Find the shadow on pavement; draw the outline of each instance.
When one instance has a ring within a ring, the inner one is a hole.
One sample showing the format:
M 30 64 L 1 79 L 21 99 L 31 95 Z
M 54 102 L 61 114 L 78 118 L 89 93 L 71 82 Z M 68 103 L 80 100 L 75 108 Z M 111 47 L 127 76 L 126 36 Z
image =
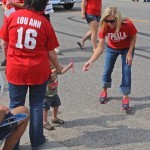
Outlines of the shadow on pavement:
M 93 131 L 83 132 L 83 134 L 78 136 L 77 138 L 74 138 L 63 141 L 63 143 L 67 143 L 66 144 L 69 142 L 70 147 L 80 146 L 84 145 L 86 147 L 91 149 L 102 148 L 107 148 L 112 147 L 115 149 L 116 146 L 123 145 L 127 145 L 131 143 L 135 143 L 148 142 L 150 141 L 150 130 L 140 128 L 134 129 L 136 128 L 129 128 L 126 126 L 122 125 L 118 125 L 112 129 L 108 129 L 104 130 L 104 129 L 97 131 Z

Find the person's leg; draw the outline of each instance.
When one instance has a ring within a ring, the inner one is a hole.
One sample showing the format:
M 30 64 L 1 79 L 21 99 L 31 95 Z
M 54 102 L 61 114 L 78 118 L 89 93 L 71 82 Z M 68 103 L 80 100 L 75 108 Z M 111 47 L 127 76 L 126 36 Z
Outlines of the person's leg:
M 53 107 L 52 116 L 52 120 L 58 119 L 57 118 L 58 111 L 60 104 L 61 106 L 61 102 L 58 94 L 57 94 L 53 96 L 55 97 L 54 98 L 51 104 L 51 107 Z
M 48 110 L 44 109 L 43 112 L 43 128 L 47 130 L 54 130 L 55 129 L 54 126 L 51 125 L 47 119 L 48 117 Z
M 98 20 L 93 20 L 95 21 L 91 21 L 89 24 L 91 32 L 91 39 L 93 47 L 93 53 L 94 51 L 97 47 L 97 36 L 99 24 L 100 23 L 96 21 Z
M 9 83 L 8 82 L 8 86 L 10 101 L 9 108 L 12 109 L 20 106 L 24 106 L 25 104 L 25 100 L 28 87 L 27 85 L 17 85 Z M 19 148 L 19 140 L 18 142 L 14 148 L 14 150 L 18 150 Z
M 48 110 L 44 109 L 43 112 L 43 123 L 44 125 L 47 121 L 48 114 Z
M 111 88 L 111 83 L 112 81 L 111 77 L 114 67 L 116 61 L 119 54 L 120 54 L 118 50 L 113 50 L 115 49 L 109 48 L 107 46 L 105 56 L 104 70 L 102 80 L 103 84 L 103 88 Z
M 103 88 L 101 92 L 100 93 L 100 100 L 99 98 L 100 103 L 105 104 L 107 101 L 107 89 L 110 88 L 111 88 L 111 84 L 112 80 L 111 77 L 114 67 L 116 61 L 119 54 L 119 51 L 117 50 L 113 50 L 112 48 L 108 48 L 107 46 L 106 51 L 105 57 L 104 70 L 102 80 L 102 86 Z
M 0 105 L 0 125 L 5 118 L 6 114 L 10 113 L 9 112 L 9 110 L 6 106 Z
M 121 58 L 122 60 L 122 81 L 120 86 L 120 90 L 121 92 L 124 96 L 125 97 L 127 98 L 128 96 L 131 92 L 131 66 L 129 66 L 126 62 L 126 57 L 128 50 L 124 50 L 123 49 Z
M 64 124 L 64 121 L 61 119 L 57 117 L 58 112 L 59 108 L 60 107 L 53 107 L 52 116 L 52 123 L 57 124 Z
M 59 107 L 53 107 L 52 116 L 52 120 L 58 119 L 57 118 L 57 116 Z
M 46 95 L 44 99 L 43 112 L 43 124 L 44 124 L 48 122 L 47 120 L 48 114 L 49 109 L 50 111 L 51 99 L 50 97 L 46 97 Z
M 64 121 L 58 118 L 57 116 L 59 109 L 60 104 L 61 106 L 61 102 L 58 94 L 56 94 L 55 96 L 54 94 L 54 99 L 51 106 L 53 107 L 52 116 L 52 123 L 59 124 L 64 124 Z
M 8 86 L 10 101 L 9 108 L 12 109 L 20 106 L 24 106 L 25 102 L 26 95 L 28 87 L 29 86 L 23 85 L 16 85 L 9 83 L 8 82 Z
M 121 55 L 122 61 L 122 81 L 120 86 L 120 90 L 123 95 L 122 102 L 122 109 L 127 110 L 129 109 L 129 99 L 128 95 L 131 93 L 131 66 L 129 66 L 126 62 L 126 57 L 128 50 L 123 50 L 122 53 L 122 57 Z M 134 56 L 134 51 L 133 54 Z
M 81 43 L 78 42 L 77 44 L 83 49 L 85 49 L 84 45 L 85 41 L 91 37 L 92 33 L 91 26 L 90 29 L 86 34 L 85 34 L 81 40 Z M 86 20 L 89 25 L 90 26 L 90 22 L 93 21 L 97 20 L 96 16 L 94 16 L 90 14 L 85 14 Z M 91 39 L 92 39 L 95 37 L 93 36 Z M 97 37 L 96 36 L 96 38 L 97 38 Z M 92 43 L 93 43 L 93 42 L 92 41 Z M 80 44 L 81 44 L 81 45 L 80 46 Z
M 50 108 L 52 100 L 53 100 L 53 97 L 49 97 L 45 96 L 44 100 L 43 113 L 43 127 L 48 130 L 54 130 L 55 129 L 54 126 L 52 126 L 49 122 L 47 118 L 48 118 L 48 112 Z
M 84 44 L 86 40 L 90 39 L 90 38 L 92 34 L 91 30 L 90 30 L 82 37 L 81 41 L 81 45 L 83 48 L 84 49 L 85 49 Z
M 17 126 L 18 126 L 17 130 L 8 137 L 5 141 L 4 145 L 3 150 L 9 150 L 7 149 L 12 150 L 13 150 L 16 144 L 19 140 L 23 134 L 25 130 L 28 123 L 29 117 L 29 112 L 27 108 L 22 106 L 18 107 L 12 110 L 11 113 L 15 114 L 13 115 L 20 113 L 24 113 L 28 114 L 28 117 L 23 120 L 19 122 Z
M 43 126 L 43 108 L 45 92 L 47 83 L 47 81 L 40 85 L 35 85 L 29 86 L 29 97 L 30 113 L 30 126 L 29 130 L 31 145 L 33 149 L 36 149 L 44 143 Z

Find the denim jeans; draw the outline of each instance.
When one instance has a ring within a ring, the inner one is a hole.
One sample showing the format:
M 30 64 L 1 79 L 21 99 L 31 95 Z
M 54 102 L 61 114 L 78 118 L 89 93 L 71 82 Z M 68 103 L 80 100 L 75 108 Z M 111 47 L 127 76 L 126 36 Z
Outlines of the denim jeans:
M 116 61 L 119 55 L 121 55 L 122 65 L 122 79 L 120 87 L 120 90 L 123 95 L 129 95 L 131 92 L 131 66 L 129 66 L 126 62 L 126 56 L 128 52 L 128 48 L 123 49 L 119 50 L 119 49 L 116 50 L 112 48 L 108 47 L 106 49 L 105 60 L 104 71 L 102 79 L 103 87 L 104 88 L 111 88 L 112 79 L 111 77 L 114 67 Z
M 38 85 L 17 85 L 9 83 L 8 82 L 10 101 L 10 109 L 15 108 L 19 106 L 24 106 L 25 104 L 26 95 L 29 88 L 29 97 L 30 115 L 30 123 L 29 132 L 31 144 L 32 148 L 36 149 L 36 147 L 39 147 L 43 142 L 43 103 L 47 81 L 42 84 Z
M 97 22 L 101 22 L 100 21 L 101 16 L 99 16 L 101 15 L 97 16 L 90 14 L 86 14 L 88 13 L 85 14 L 86 20 L 89 24 L 91 21 L 95 21 L 96 20 Z

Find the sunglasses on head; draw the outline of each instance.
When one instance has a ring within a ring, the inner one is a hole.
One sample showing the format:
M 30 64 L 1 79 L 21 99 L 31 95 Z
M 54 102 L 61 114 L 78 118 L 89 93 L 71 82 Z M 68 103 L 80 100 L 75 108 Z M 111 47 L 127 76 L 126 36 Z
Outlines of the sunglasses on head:
M 116 20 L 104 20 L 104 22 L 109 23 L 115 23 Z

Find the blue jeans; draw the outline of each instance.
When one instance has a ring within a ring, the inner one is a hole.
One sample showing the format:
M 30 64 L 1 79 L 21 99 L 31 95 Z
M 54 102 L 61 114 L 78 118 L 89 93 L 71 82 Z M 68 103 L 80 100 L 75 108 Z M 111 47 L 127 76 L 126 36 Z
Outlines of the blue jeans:
M 47 81 L 42 84 L 38 85 L 17 85 L 9 83 L 8 82 L 9 87 L 10 105 L 10 109 L 15 108 L 19 106 L 24 106 L 25 104 L 26 95 L 29 87 L 29 97 L 30 115 L 30 125 L 29 132 L 31 144 L 32 148 L 36 149 L 36 147 L 39 147 L 43 142 L 43 103 Z
M 129 95 L 131 92 L 131 66 L 129 66 L 126 62 L 126 56 L 128 52 L 128 48 L 123 49 L 119 50 L 118 49 L 116 50 L 112 48 L 108 47 L 106 49 L 105 60 L 104 71 L 102 79 L 103 87 L 104 88 L 111 88 L 111 85 L 112 81 L 111 77 L 114 67 L 116 61 L 118 56 L 121 55 L 122 65 L 122 81 L 120 86 L 120 90 L 123 95 Z

